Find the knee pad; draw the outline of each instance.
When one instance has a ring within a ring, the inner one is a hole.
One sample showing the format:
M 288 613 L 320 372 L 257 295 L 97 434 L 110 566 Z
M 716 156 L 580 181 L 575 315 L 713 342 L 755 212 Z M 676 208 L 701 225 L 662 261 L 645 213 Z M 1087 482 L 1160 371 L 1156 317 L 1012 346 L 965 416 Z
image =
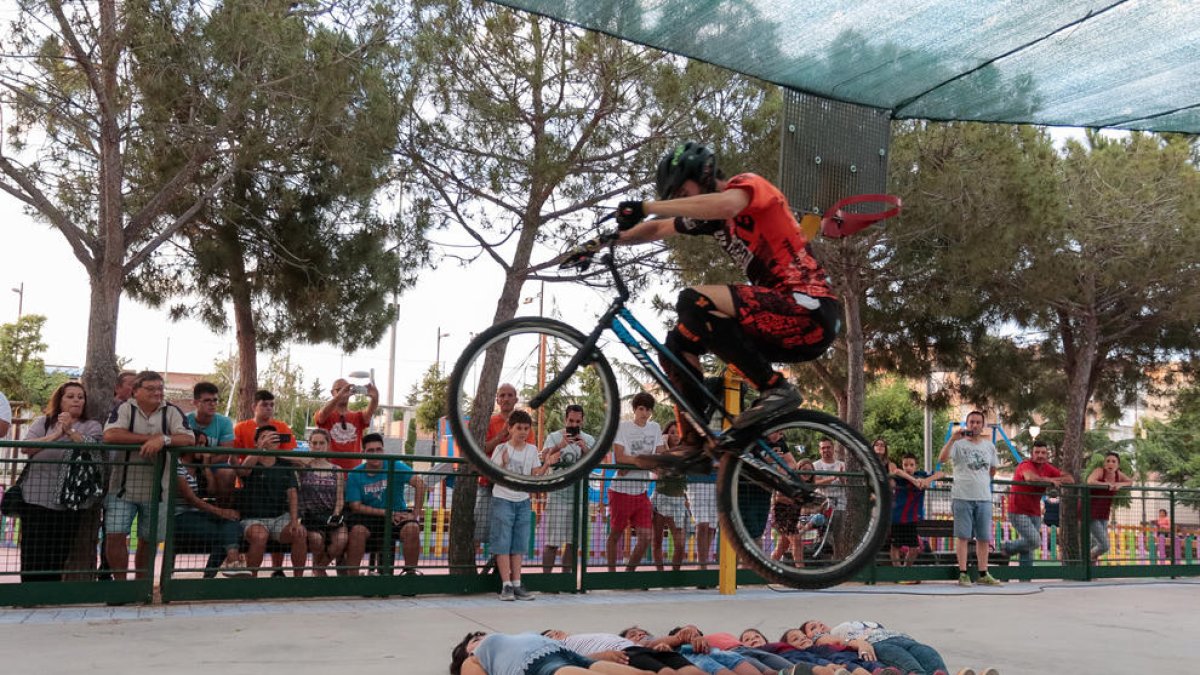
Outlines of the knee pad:
M 718 313 L 712 300 L 691 287 L 680 292 L 676 307 L 679 318 L 679 322 L 676 328 L 684 338 L 708 346 L 707 352 L 715 344 L 728 344 L 742 340 L 742 331 L 735 319 Z

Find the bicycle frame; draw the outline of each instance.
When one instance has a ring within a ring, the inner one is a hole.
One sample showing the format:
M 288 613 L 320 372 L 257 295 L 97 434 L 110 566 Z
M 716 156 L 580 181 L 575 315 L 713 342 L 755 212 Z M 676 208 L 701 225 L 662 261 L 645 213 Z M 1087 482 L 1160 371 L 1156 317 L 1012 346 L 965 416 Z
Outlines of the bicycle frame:
M 702 412 L 686 401 L 645 347 L 638 340 L 638 335 L 649 344 L 652 350 L 675 365 L 689 382 L 701 391 L 708 402 L 728 421 L 734 417 L 724 405 L 682 361 L 662 344 L 636 319 L 625 305 L 631 296 L 610 252 L 600 259 L 611 275 L 617 288 L 617 296 L 602 316 L 579 350 L 555 377 L 529 401 L 531 407 L 538 408 L 557 391 L 585 360 L 604 357 L 594 350 L 605 330 L 611 330 L 655 381 L 667 392 L 668 396 L 682 411 L 685 423 L 689 423 L 708 438 L 718 442 L 716 447 L 727 452 L 739 450 L 734 443 L 721 443 L 729 438 L 726 434 L 710 428 Z M 784 463 L 783 459 L 760 437 L 751 456 L 743 454 L 742 460 L 751 471 L 752 478 L 765 488 L 780 491 L 793 498 L 802 496 L 793 489 L 799 473 Z M 781 481 L 778 471 L 794 482 L 789 484 Z M 773 466 L 763 466 L 767 460 Z
M 735 416 L 724 408 L 724 404 L 708 390 L 703 381 L 696 377 L 688 366 L 662 344 L 637 320 L 626 306 L 630 294 L 610 253 L 601 258 L 614 280 L 618 294 L 586 339 L 580 350 L 552 380 L 529 401 L 530 406 L 536 408 L 549 399 L 592 353 L 606 330 L 611 330 L 626 347 L 638 362 L 667 393 L 669 398 L 680 407 L 686 420 L 710 438 L 719 439 L 721 434 L 712 430 L 703 418 L 703 413 L 692 406 L 673 385 L 664 371 L 634 334 L 643 338 L 658 355 L 671 361 L 688 381 L 703 393 L 708 402 L 717 409 L 725 420 Z

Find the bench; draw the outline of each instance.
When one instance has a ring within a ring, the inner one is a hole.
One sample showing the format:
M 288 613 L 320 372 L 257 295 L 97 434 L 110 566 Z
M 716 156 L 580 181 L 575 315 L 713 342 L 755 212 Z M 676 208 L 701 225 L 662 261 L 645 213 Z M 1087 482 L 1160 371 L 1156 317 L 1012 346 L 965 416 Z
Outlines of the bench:
M 933 550 L 928 540 L 932 538 L 953 539 L 953 519 L 924 519 L 917 522 L 917 534 L 922 540 L 922 550 L 914 564 L 932 566 L 953 566 L 957 564 L 954 550 Z M 996 565 L 1006 565 L 1009 561 L 1008 557 L 997 551 L 992 551 L 989 555 L 989 566 Z M 882 565 L 890 565 L 889 546 L 886 541 L 878 556 Z M 968 565 L 974 566 L 975 546 L 969 546 L 968 551 Z

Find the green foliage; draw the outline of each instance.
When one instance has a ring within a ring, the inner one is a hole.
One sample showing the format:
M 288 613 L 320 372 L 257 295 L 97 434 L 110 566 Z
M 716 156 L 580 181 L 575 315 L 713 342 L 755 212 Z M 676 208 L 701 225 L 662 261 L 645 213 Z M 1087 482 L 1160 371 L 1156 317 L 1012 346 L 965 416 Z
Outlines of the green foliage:
M 40 315 L 23 315 L 17 322 L 0 325 L 0 389 L 11 402 L 26 402 L 35 414 L 45 406 L 56 388 L 70 379 L 64 372 L 48 373 L 41 355 L 47 347 L 42 340 L 42 330 L 47 318 Z
M 417 440 L 417 424 L 415 416 L 409 420 L 405 437 L 405 453 L 410 454 L 414 452 Z
M 1176 395 L 1172 414 L 1166 422 L 1154 420 L 1144 420 L 1141 436 L 1134 441 L 1136 464 L 1139 479 L 1144 480 L 1153 476 L 1166 485 L 1200 490 L 1200 386 L 1193 385 L 1182 390 Z M 1192 506 L 1200 506 L 1200 494 L 1188 494 L 1186 499 Z
M 441 374 L 437 364 L 432 364 L 424 375 L 419 385 L 414 390 L 417 409 L 415 417 L 416 423 L 420 429 L 430 432 L 437 430 L 439 419 L 446 414 L 447 406 L 446 398 L 448 377 Z
M 1189 290 L 1200 278 L 1193 261 L 1200 258 L 1199 174 L 1190 162 L 1187 139 L 1136 134 L 1118 140 L 1091 134 L 1085 143 L 1071 142 L 1059 155 L 1046 132 L 1026 127 L 967 124 L 906 123 L 897 127 L 892 158 L 892 189 L 906 199 L 906 211 L 890 228 L 879 262 L 891 272 L 887 284 L 877 286 L 871 297 L 872 353 L 887 357 L 887 366 L 914 374 L 934 368 L 959 372 L 967 400 L 1004 406 L 1018 417 L 1031 410 L 1062 410 L 1066 433 L 1062 439 L 1064 468 L 1079 471 L 1087 451 L 1083 434 L 1086 406 L 1095 399 L 1109 415 L 1134 394 L 1147 369 L 1200 344 L 1194 326 L 1200 315 L 1200 300 Z M 1022 342 L 995 336 L 1015 328 L 1027 336 Z
M 335 8 L 329 22 L 294 13 L 282 19 L 272 4 L 228 2 L 206 15 L 194 8 L 157 23 L 140 52 L 146 59 L 167 61 L 179 46 L 167 38 L 189 30 L 202 30 L 209 38 L 203 58 L 203 91 L 213 98 L 232 97 L 238 83 L 212 74 L 237 71 L 247 50 L 255 55 L 259 78 L 274 85 L 242 93 L 239 126 L 233 136 L 239 152 L 212 161 L 209 171 L 231 173 L 231 180 L 205 205 L 197 222 L 181 230 L 180 247 L 156 258 L 128 283 L 128 290 L 153 305 L 170 305 L 172 318 L 197 317 L 217 331 L 228 329 L 230 301 L 253 325 L 238 325 L 238 334 L 254 341 L 238 345 L 242 349 L 279 349 L 285 341 L 331 342 L 348 352 L 377 341 L 395 317 L 394 295 L 413 282 L 426 247 L 419 231 L 399 219 L 378 216 L 374 199 L 388 181 L 400 122 L 403 75 L 398 52 L 388 39 L 395 37 L 395 16 L 381 5 L 358 10 Z M 186 70 L 153 73 L 152 110 L 164 112 L 193 85 Z M 135 170 L 146 178 L 165 175 L 184 158 L 168 153 L 140 156 Z M 159 123 L 147 133 L 162 134 L 167 127 Z M 181 199 L 174 208 L 185 209 L 190 203 Z M 207 122 L 216 125 L 216 110 Z
M 924 454 L 924 411 L 917 393 L 912 390 L 901 380 L 893 378 L 883 378 L 872 383 L 868 388 L 865 401 L 864 434 L 870 442 L 881 437 L 887 441 L 890 459 L 898 464 L 903 455 L 910 454 L 918 457 L 919 464 Z M 935 406 L 933 421 L 935 445 L 940 447 L 940 430 L 946 428 L 949 418 L 947 408 Z

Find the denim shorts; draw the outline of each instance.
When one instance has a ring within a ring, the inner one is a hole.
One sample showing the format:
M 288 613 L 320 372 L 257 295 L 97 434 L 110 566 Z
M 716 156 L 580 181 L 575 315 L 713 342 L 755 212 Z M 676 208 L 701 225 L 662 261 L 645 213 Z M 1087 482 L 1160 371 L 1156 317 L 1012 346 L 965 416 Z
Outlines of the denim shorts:
M 127 501 L 110 492 L 105 499 L 105 530 L 108 536 L 120 534 L 125 535 L 130 534 L 136 515 L 137 523 L 137 538 L 147 541 L 161 541 L 165 538 L 166 522 L 166 512 L 165 505 L 160 502 L 159 507 L 157 526 L 157 538 L 150 532 L 153 503 L 149 501 L 141 502 Z
M 692 648 L 690 644 L 680 646 L 678 651 L 694 665 L 701 670 L 710 675 L 715 675 L 720 672 L 728 669 L 726 665 L 716 660 L 709 654 L 696 653 Z
M 988 542 L 992 541 L 992 510 L 993 506 L 991 500 L 972 500 L 952 499 L 953 533 L 955 538 Z
M 528 548 L 531 530 L 531 499 L 514 502 L 500 497 L 492 496 L 489 550 L 494 555 L 524 554 Z
M 588 669 L 595 661 L 573 651 L 564 649 L 546 654 L 536 659 L 526 667 L 524 671 L 525 675 L 554 675 L 559 669 L 569 666 L 573 666 Z

